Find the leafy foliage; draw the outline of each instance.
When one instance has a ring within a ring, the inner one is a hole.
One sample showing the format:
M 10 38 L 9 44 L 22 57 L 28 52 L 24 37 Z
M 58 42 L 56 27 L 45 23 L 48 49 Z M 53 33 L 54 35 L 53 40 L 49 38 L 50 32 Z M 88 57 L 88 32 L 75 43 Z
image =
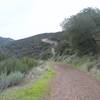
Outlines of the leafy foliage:
M 6 73 L 2 73 L 0 76 L 0 91 L 1 91 L 11 86 L 13 86 L 17 84 L 21 81 L 22 81 L 23 77 L 24 79 L 24 74 L 23 74 L 20 72 L 11 72 L 8 76 Z
M 90 52 L 93 54 L 97 52 L 97 45 L 94 37 L 96 33 L 94 30 L 96 30 L 96 28 L 100 27 L 100 11 L 99 9 L 87 8 L 85 9 L 79 13 L 70 17 L 70 18 L 64 20 L 64 22 L 62 24 L 63 29 L 65 32 L 67 38 L 74 49 L 80 54 L 86 54 Z
M 37 61 L 31 58 L 22 58 L 18 59 L 14 58 L 10 58 L 6 60 L 0 62 L 0 75 L 3 71 L 4 74 L 6 72 L 8 74 L 12 72 L 19 71 L 24 73 L 25 72 L 26 72 L 37 65 L 39 63 Z
M 60 44 L 55 48 L 56 52 L 56 56 L 59 55 L 72 55 L 74 52 L 71 45 L 70 44 L 67 40 L 62 40 L 58 43 Z

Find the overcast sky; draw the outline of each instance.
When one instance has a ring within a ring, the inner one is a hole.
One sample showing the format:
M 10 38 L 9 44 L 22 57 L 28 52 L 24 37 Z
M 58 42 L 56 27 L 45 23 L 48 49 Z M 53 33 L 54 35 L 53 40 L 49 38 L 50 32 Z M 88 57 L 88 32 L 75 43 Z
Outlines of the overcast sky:
M 0 0 L 0 36 L 13 38 L 14 39 L 19 39 L 35 35 L 40 33 L 51 32 L 61 31 L 60 23 L 64 20 L 65 16 L 66 18 L 68 17 L 74 14 L 75 14 L 84 8 L 89 7 L 95 7 L 100 8 L 100 0 Z

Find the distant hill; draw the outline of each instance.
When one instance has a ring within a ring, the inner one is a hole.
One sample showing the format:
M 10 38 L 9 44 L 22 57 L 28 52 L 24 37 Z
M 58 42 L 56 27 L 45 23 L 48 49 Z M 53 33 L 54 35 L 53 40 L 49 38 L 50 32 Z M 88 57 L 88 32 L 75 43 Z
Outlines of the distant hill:
M 6 38 L 0 37 L 0 45 L 4 45 L 10 42 L 14 41 L 14 40 L 10 38 Z
M 41 55 L 44 55 L 46 51 L 48 51 L 50 47 L 50 45 L 42 42 L 41 40 L 45 38 L 47 38 L 52 40 L 61 41 L 59 40 L 63 39 L 63 32 L 58 32 L 54 33 L 45 33 L 37 35 L 27 38 L 19 40 L 14 41 L 7 44 L 1 48 L 1 51 L 9 56 L 21 57 L 24 56 L 41 57 Z

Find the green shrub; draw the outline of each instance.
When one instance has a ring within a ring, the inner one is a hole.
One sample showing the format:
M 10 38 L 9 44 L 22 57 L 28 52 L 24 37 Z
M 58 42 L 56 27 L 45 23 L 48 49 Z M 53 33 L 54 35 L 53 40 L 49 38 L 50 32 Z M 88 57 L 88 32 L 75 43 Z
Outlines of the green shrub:
M 21 59 L 21 62 L 28 66 L 30 68 L 34 67 L 35 65 L 36 67 L 38 63 L 37 60 L 36 60 L 32 58 L 25 57 Z
M 1 62 L 0 63 L 0 75 L 3 71 L 4 74 L 6 72 L 8 74 L 12 72 L 19 71 L 24 73 L 25 72 L 26 72 L 31 69 L 31 68 L 36 66 L 37 65 L 37 61 L 33 60 L 35 59 L 32 59 L 28 58 L 30 59 L 26 58 L 22 58 L 18 59 L 14 58 L 10 58 L 10 59 L 5 60 Z
M 28 72 L 28 71 L 37 65 L 37 61 L 31 58 L 19 58 L 21 59 L 13 58 L 9 58 L 11 59 L 7 59 L 5 60 L 0 62 L 0 90 L 2 90 L 10 86 L 16 85 L 17 84 L 23 79 L 24 75 L 24 73 Z
M 11 86 L 17 85 L 24 77 L 24 76 L 25 75 L 20 72 L 11 72 L 8 76 L 7 73 L 2 73 L 0 76 L 0 90 L 6 89 L 7 88 Z
M 4 54 L 0 52 L 0 61 L 7 59 L 8 57 Z

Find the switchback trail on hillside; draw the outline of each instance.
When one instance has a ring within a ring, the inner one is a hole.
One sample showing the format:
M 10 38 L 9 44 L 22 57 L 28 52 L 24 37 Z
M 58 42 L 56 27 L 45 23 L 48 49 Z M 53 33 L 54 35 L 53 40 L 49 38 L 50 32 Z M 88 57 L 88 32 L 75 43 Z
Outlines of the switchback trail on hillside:
M 85 73 L 71 67 L 69 66 L 71 65 L 65 65 L 59 64 L 54 67 L 55 75 L 53 79 L 51 80 L 50 87 L 50 95 L 48 99 L 46 100 L 100 100 L 100 82 L 94 79 L 90 76 Z

